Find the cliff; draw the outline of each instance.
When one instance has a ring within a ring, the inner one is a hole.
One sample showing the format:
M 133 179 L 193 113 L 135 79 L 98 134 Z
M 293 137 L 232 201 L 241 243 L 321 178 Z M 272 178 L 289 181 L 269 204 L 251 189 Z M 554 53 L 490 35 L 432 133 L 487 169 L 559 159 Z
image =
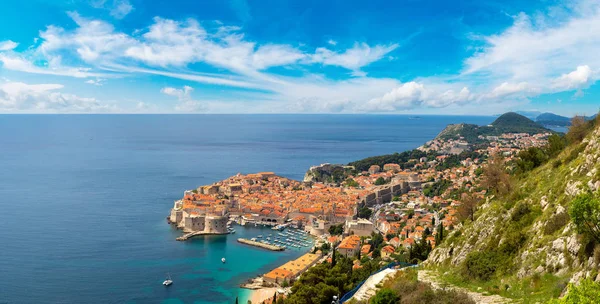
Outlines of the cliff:
M 474 221 L 467 221 L 448 235 L 442 243 L 431 252 L 426 265 L 439 270 L 450 280 L 458 278 L 463 284 L 478 286 L 488 291 L 517 299 L 529 298 L 543 301 L 561 294 L 568 282 L 576 282 L 586 278 L 599 281 L 598 268 L 600 261 L 600 246 L 589 236 L 578 234 L 569 215 L 569 208 L 574 198 L 583 191 L 591 191 L 597 194 L 600 187 L 600 128 L 595 128 L 582 143 L 569 146 L 559 156 L 517 180 L 514 191 L 505 197 L 490 197 L 479 207 Z M 468 271 L 477 272 L 475 277 L 469 277 Z

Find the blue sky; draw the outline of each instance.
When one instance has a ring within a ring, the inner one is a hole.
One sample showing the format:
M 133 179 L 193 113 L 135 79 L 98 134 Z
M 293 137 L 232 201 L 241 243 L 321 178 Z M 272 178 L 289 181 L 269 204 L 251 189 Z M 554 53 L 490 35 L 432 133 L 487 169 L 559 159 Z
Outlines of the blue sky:
M 6 0 L 0 11 L 0 113 L 349 113 L 496 114 L 513 110 L 549 111 L 564 115 L 591 114 L 600 110 L 600 85 L 596 83 L 600 69 L 600 5 L 596 0 L 567 1 L 539 0 L 523 1 L 447 0 L 364 1 L 138 0 Z

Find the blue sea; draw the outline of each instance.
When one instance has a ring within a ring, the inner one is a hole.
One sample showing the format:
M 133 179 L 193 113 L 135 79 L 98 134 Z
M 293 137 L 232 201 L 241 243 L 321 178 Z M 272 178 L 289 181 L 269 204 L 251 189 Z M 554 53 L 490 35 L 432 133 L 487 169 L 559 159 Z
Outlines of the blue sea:
M 197 238 L 187 242 L 174 241 L 181 233 L 168 225 L 165 219 L 174 201 L 180 198 L 185 190 L 216 181 L 238 173 L 269 171 L 294 179 L 301 179 L 309 166 L 324 163 L 345 163 L 366 157 L 412 149 L 433 138 L 449 123 L 489 124 L 495 117 L 366 115 L 0 115 L 0 277 L 0 303 L 234 303 L 236 295 L 242 304 L 247 292 L 238 287 L 240 283 L 305 253 L 299 250 L 272 252 L 238 244 L 235 238 L 269 233 L 269 229 L 237 227 L 236 235 Z M 168 272 L 175 283 L 167 289 L 161 284 Z M 221 263 L 221 257 L 226 257 L 227 263 Z

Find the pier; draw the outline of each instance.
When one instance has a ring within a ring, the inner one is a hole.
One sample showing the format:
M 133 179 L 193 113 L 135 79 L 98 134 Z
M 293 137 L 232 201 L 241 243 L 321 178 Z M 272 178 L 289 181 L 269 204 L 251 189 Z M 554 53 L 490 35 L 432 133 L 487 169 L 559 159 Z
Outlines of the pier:
M 194 231 L 196 232 L 191 232 L 183 235 L 175 239 L 178 241 L 185 241 L 193 237 L 203 235 L 224 235 L 229 234 L 229 232 L 225 233 L 206 232 L 202 231 Z
M 284 249 L 284 247 L 273 245 L 263 243 L 242 238 L 238 238 L 237 241 L 241 243 L 266 249 L 274 251 L 283 251 Z

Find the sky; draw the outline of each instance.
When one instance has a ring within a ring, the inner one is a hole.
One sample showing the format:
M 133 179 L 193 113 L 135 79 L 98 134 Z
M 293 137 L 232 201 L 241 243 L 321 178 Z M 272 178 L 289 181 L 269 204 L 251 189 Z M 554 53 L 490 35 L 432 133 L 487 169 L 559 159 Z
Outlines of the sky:
M 600 1 L 594 0 L 471 0 L 335 1 L 309 0 L 295 1 L 273 0 L 4 0 L 0 5 L 0 113 L 345 113 L 496 115 L 512 110 L 550 112 L 567 116 L 597 113 L 600 107 Z

